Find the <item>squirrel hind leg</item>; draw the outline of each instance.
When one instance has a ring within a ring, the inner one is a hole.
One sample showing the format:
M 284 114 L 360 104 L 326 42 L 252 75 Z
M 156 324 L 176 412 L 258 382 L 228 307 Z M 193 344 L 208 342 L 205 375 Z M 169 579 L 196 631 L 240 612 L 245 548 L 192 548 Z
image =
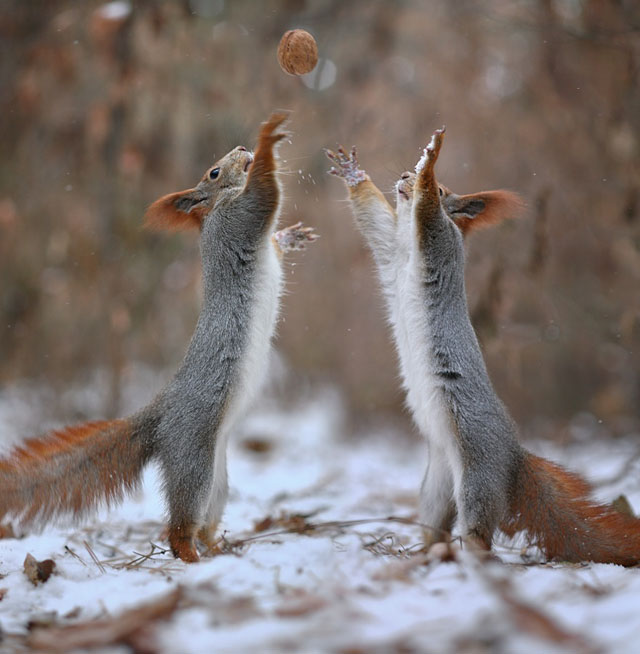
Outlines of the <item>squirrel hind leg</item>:
M 170 525 L 169 530 L 169 541 L 172 552 L 176 558 L 179 558 L 187 563 L 197 562 L 200 560 L 195 543 L 195 534 L 198 526 L 194 523 L 184 523 L 178 526 Z
M 438 542 L 445 542 L 449 540 L 451 531 L 456 518 L 457 510 L 453 499 L 454 493 L 454 483 L 452 474 L 447 464 L 446 455 L 442 450 L 436 447 L 430 447 L 429 462 L 420 490 L 419 509 L 420 522 L 423 526 L 423 540 L 425 549 Z
M 469 546 L 476 550 L 491 550 L 493 535 L 498 527 L 499 518 L 504 512 L 499 492 L 495 489 L 487 487 L 482 478 L 476 478 L 467 471 L 463 479 L 462 497 L 458 497 L 456 502 L 458 510 L 459 528 Z
M 221 543 L 223 539 L 216 537 L 218 526 L 218 522 L 214 522 L 203 526 L 198 530 L 197 537 L 204 547 L 206 555 L 213 556 L 222 553 Z

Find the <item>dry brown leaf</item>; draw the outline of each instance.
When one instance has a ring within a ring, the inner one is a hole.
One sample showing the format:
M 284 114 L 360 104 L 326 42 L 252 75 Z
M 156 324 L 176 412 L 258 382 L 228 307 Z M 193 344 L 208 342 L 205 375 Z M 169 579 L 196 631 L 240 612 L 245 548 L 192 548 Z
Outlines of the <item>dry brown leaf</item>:
M 0 588 L 0 602 L 6 596 L 8 592 L 8 588 Z
M 308 514 L 290 514 L 283 512 L 277 517 L 267 516 L 262 520 L 254 523 L 254 532 L 262 532 L 274 528 L 284 529 L 296 533 L 305 533 L 313 530 L 317 527 L 306 520 L 311 516 Z
M 32 614 L 29 618 L 26 625 L 28 630 L 31 631 L 38 628 L 49 628 L 57 624 L 59 617 L 58 611 L 52 610 L 50 611 L 43 611 Z
M 580 634 L 567 630 L 559 624 L 549 615 L 517 597 L 514 586 L 508 578 L 496 576 L 486 562 L 481 561 L 482 565 L 477 567 L 478 571 L 500 598 L 507 608 L 518 630 L 540 639 L 557 644 L 570 646 L 573 652 L 584 654 L 594 654 L 600 650 L 586 641 Z
M 27 638 L 27 644 L 33 649 L 43 652 L 67 652 L 79 649 L 87 649 L 120 644 L 129 645 L 139 654 L 151 654 L 158 651 L 154 639 L 153 629 L 156 621 L 168 619 L 175 611 L 181 596 L 180 588 L 155 601 L 112 618 L 96 620 L 74 625 L 35 629 Z
M 270 516 L 268 516 L 263 519 L 254 523 L 254 532 L 258 533 L 266 531 L 270 529 L 274 524 L 274 519 Z
M 26 556 L 24 563 L 24 571 L 29 580 L 35 585 L 46 582 L 49 578 L 56 566 L 55 561 L 48 559 L 41 561 L 37 561 L 29 552 Z
M 276 616 L 285 617 L 299 617 L 308 615 L 325 607 L 328 602 L 322 597 L 308 593 L 304 591 L 300 591 L 291 597 L 287 598 L 280 606 L 275 609 Z
M 251 452 L 258 454 L 264 454 L 269 452 L 274 448 L 273 442 L 263 438 L 246 438 L 241 442 L 241 446 L 245 449 Z

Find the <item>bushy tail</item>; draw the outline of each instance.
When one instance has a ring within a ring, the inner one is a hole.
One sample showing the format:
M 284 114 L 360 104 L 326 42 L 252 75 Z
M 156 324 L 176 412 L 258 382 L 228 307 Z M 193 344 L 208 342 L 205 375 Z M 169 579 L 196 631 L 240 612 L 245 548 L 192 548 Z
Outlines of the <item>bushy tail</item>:
M 0 519 L 6 516 L 18 517 L 22 524 L 36 523 L 42 524 L 62 514 L 71 514 L 78 517 L 101 504 L 119 501 L 125 493 L 133 489 L 139 480 L 143 468 L 149 458 L 149 447 L 142 424 L 133 419 L 91 422 L 52 432 L 42 437 L 27 440 L 7 458 L 0 461 Z
M 580 477 L 547 460 L 526 452 L 519 482 L 511 506 L 511 515 L 500 528 L 511 537 L 521 531 L 526 531 L 531 543 L 538 546 L 548 558 L 566 561 L 589 561 L 632 566 L 640 563 L 640 520 L 617 511 L 611 507 L 594 503 L 590 498 L 592 490 L 588 483 Z

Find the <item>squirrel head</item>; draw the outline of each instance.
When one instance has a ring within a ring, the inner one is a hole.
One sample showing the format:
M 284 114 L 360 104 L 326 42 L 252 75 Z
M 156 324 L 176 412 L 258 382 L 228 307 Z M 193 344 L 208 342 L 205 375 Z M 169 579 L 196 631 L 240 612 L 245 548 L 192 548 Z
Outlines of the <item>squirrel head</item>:
M 470 232 L 476 229 L 498 224 L 508 218 L 516 217 L 524 210 L 524 205 L 520 197 L 515 193 L 504 190 L 485 191 L 479 193 L 464 195 L 457 195 L 442 184 L 438 184 L 441 204 L 445 212 L 453 221 L 465 236 Z M 396 183 L 396 204 L 398 212 L 409 209 L 413 206 L 413 190 L 416 177 L 415 173 L 406 171 Z
M 209 168 L 197 185 L 193 188 L 163 196 L 150 205 L 145 214 L 145 226 L 154 229 L 162 229 L 173 231 L 196 228 L 200 229 L 206 216 L 221 198 L 239 192 L 245 185 L 250 167 L 253 161 L 253 154 L 243 146 L 237 146 Z

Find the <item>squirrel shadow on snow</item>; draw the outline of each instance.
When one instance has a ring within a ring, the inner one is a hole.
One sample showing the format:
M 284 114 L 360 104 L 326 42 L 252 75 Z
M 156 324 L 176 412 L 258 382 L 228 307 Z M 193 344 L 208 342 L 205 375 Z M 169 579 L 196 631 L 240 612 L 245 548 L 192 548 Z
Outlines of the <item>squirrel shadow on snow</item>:
M 288 115 L 275 112 L 261 128 L 255 155 L 239 145 L 208 170 L 195 188 L 162 197 L 150 206 L 146 214 L 147 226 L 173 230 L 199 228 L 205 300 L 183 362 L 171 381 L 149 404 L 130 417 L 120 420 L 93 422 L 60 430 L 25 442 L 0 464 L 0 517 L 16 515 L 23 524 L 44 523 L 66 512 L 78 518 L 104 502 L 118 501 L 139 482 L 143 468 L 151 459 L 159 461 L 169 515 L 169 541 L 174 555 L 188 562 L 197 561 L 196 537 L 210 550 L 216 549 L 215 532 L 228 496 L 226 446 L 229 432 L 254 397 L 263 378 L 276 321 L 282 287 L 281 260 L 284 252 L 302 249 L 317 236 L 299 223 L 276 232 L 281 197 L 274 148 L 287 134 L 276 131 Z
M 505 190 L 459 196 L 437 182 L 433 170 L 444 140 L 444 128 L 435 132 L 414 172 L 405 172 L 396 185 L 395 211 L 358 163 L 355 147 L 348 153 L 343 147 L 326 153 L 334 165 L 329 172 L 345 180 L 355 220 L 373 254 L 399 357 L 407 400 L 415 422 L 429 446 L 429 462 L 420 493 L 420 522 L 431 527 L 423 533 L 426 547 L 450 532 L 456 520 L 466 542 L 476 549 L 489 550 L 497 528 L 511 537 L 525 531 L 530 544 L 538 546 L 548 560 L 604 562 L 630 566 L 640 563 L 640 520 L 590 500 L 592 489 L 586 481 L 562 467 L 526 451 L 517 440 L 517 427 L 493 389 L 468 311 L 465 288 L 463 236 L 477 228 L 493 225 L 518 213 L 523 206 L 518 196 Z

